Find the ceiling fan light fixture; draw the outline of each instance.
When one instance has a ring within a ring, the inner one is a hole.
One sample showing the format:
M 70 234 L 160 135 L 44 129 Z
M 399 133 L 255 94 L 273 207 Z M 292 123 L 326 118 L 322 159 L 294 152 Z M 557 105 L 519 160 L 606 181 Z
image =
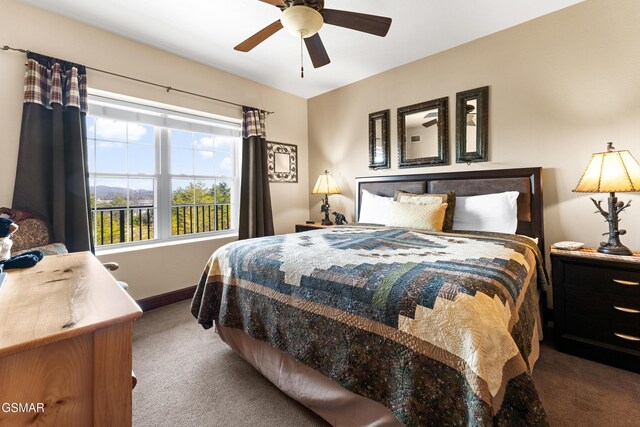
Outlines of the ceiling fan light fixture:
M 285 29 L 296 37 L 300 37 L 307 38 L 317 34 L 322 27 L 324 22 L 322 15 L 316 10 L 306 6 L 296 5 L 285 9 L 282 13 L 280 21 Z
M 467 114 L 467 120 L 466 125 L 469 126 L 476 126 L 476 124 L 472 115 L 473 114 Z

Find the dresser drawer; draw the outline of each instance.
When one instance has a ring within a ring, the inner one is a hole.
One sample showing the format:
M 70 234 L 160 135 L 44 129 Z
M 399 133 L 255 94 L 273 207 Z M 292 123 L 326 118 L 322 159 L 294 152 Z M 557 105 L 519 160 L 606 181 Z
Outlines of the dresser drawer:
M 640 357 L 640 335 L 628 325 L 612 325 L 602 321 L 592 316 L 579 315 L 574 313 L 566 319 L 566 333 L 574 336 L 612 345 L 622 348 L 635 351 Z
M 610 268 L 599 266 L 591 266 L 579 264 L 566 263 L 564 267 L 564 275 L 565 283 L 604 293 L 611 293 L 622 296 L 635 297 L 640 298 L 640 272 L 637 267 L 634 269 L 614 268 Z
M 620 331 L 624 331 L 634 335 L 640 337 L 640 293 L 636 299 L 614 294 L 591 291 L 580 287 L 569 285 L 565 285 L 565 314 L 568 319 L 574 316 L 588 317 L 612 330 Z

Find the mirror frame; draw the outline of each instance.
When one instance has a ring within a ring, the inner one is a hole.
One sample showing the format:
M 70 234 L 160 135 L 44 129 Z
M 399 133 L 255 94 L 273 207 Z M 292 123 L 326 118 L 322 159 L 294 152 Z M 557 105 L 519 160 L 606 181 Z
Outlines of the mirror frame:
M 369 114 L 369 169 L 376 170 L 390 168 L 390 109 Z M 375 123 L 377 119 L 382 119 L 382 133 L 381 137 L 383 146 L 383 159 L 379 162 L 375 162 L 376 134 L 376 128 Z
M 298 183 L 298 147 L 294 144 L 289 144 L 270 141 L 267 141 L 267 172 L 269 182 L 276 183 Z M 276 172 L 276 154 L 288 155 L 288 162 L 290 167 L 289 172 Z
M 397 112 L 398 116 L 397 120 L 398 128 L 398 146 L 399 168 L 408 168 L 445 165 L 449 164 L 448 98 L 444 97 L 404 107 L 398 108 Z M 438 112 L 438 155 L 436 156 L 411 159 L 406 158 L 407 151 L 405 130 L 406 118 L 407 115 L 429 110 L 436 108 Z
M 488 103 L 489 91 L 489 86 L 485 86 L 457 93 L 456 96 L 456 163 L 488 162 L 488 123 L 489 107 Z M 476 125 L 477 129 L 476 150 L 472 151 L 466 151 L 467 143 L 467 131 L 466 126 L 467 120 L 466 103 L 471 100 L 477 100 L 477 106 Z

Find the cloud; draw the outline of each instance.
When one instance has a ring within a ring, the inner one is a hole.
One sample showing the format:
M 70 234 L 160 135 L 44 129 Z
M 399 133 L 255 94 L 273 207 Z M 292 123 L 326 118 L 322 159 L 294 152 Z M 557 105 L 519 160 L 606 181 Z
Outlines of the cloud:
M 128 127 L 128 137 L 129 141 L 138 141 L 147 134 L 149 128 L 145 126 L 138 124 L 134 124 L 130 123 Z
M 214 145 L 214 137 L 203 137 L 199 138 L 194 141 L 194 145 L 196 149 L 202 149 L 209 150 L 213 149 Z
M 220 164 L 220 169 L 221 167 L 220 173 L 223 175 L 231 175 L 232 171 L 232 162 L 230 157 L 225 157 L 221 163 Z
M 119 121 L 101 118 L 96 119 L 96 138 L 99 139 L 117 140 L 126 141 L 126 123 Z
M 231 152 L 232 142 L 229 140 L 225 138 L 218 138 L 214 141 L 215 145 L 215 150 L 219 151 L 230 152 Z
M 136 123 L 132 123 L 102 118 L 98 118 L 96 121 L 96 139 L 101 139 L 121 141 L 126 141 L 128 136 L 128 140 L 133 142 L 141 140 L 149 131 L 152 127 L 141 125 Z
M 209 151 L 200 151 L 198 152 L 201 157 L 201 158 L 206 159 L 212 159 L 214 155 L 214 153 Z

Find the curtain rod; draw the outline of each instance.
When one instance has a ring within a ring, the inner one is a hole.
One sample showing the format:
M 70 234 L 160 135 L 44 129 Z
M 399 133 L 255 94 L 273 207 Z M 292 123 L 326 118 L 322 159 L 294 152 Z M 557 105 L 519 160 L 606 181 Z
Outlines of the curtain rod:
M 164 85 L 116 73 L 92 67 L 88 66 L 84 68 L 94 71 L 125 79 L 126 79 L 153 86 L 165 89 L 168 92 L 172 91 L 206 99 L 240 107 L 244 106 L 237 103 L 192 92 L 179 89 Z M 26 49 L 15 48 L 5 45 L 0 48 L 3 51 L 13 51 L 23 53 L 30 53 Z M 267 114 L 274 114 L 274 112 L 264 110 L 254 107 L 249 107 L 262 111 Z

